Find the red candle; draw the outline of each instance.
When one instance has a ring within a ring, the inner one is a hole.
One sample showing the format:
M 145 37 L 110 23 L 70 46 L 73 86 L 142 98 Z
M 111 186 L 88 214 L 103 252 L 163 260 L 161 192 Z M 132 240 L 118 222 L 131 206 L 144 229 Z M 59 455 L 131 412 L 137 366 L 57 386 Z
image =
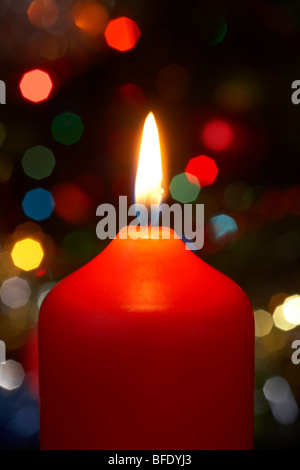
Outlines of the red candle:
M 39 322 L 39 351 L 41 414 L 41 449 L 101 449 L 116 450 L 153 449 L 157 450 L 228 449 L 252 449 L 253 440 L 254 323 L 251 305 L 245 293 L 230 279 L 205 263 L 185 247 L 184 243 L 175 236 L 170 239 L 161 238 L 167 228 L 161 228 L 157 239 L 141 237 L 136 240 L 117 236 L 101 254 L 58 284 L 46 298 L 42 306 Z M 127 227 L 122 231 L 133 230 Z

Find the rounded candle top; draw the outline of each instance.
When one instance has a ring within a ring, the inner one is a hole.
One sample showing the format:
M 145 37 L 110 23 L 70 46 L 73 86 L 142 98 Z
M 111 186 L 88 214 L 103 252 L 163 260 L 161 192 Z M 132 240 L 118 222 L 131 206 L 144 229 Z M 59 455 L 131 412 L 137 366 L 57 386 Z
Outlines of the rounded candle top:
M 251 304 L 244 292 L 235 282 L 206 263 L 189 250 L 173 230 L 166 227 L 152 227 L 157 236 L 152 238 L 150 234 L 151 228 L 142 227 L 139 233 L 135 231 L 136 227 L 123 228 L 102 253 L 84 266 L 58 283 L 45 299 L 41 311 L 42 317 L 44 305 L 50 305 L 54 316 L 61 310 L 70 317 L 76 317 L 76 311 L 86 310 L 86 314 L 108 314 L 113 313 L 119 316 L 126 312 L 165 311 L 175 319 L 177 312 L 187 311 L 189 315 L 196 315 L 205 310 L 213 316 L 225 316 L 238 318 L 245 309 L 253 316 Z M 122 234 L 130 234 L 132 238 L 121 238 Z

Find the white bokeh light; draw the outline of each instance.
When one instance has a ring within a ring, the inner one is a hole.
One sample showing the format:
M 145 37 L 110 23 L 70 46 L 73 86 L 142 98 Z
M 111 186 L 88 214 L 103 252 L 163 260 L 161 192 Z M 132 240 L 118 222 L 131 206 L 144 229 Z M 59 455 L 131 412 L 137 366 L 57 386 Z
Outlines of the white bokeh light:
M 0 385 L 3 389 L 11 391 L 20 387 L 24 379 L 25 375 L 23 368 L 21 364 L 13 360 L 7 360 L 5 364 L 0 364 Z
M 18 277 L 13 277 L 4 281 L 1 287 L 0 292 L 1 299 L 4 304 L 12 308 L 18 308 L 24 306 L 28 302 L 31 293 L 29 285 L 27 281 Z
M 299 325 L 300 323 L 300 296 L 298 295 L 293 295 L 295 296 L 291 296 L 286 299 L 282 306 L 284 316 L 287 321 L 295 325 Z

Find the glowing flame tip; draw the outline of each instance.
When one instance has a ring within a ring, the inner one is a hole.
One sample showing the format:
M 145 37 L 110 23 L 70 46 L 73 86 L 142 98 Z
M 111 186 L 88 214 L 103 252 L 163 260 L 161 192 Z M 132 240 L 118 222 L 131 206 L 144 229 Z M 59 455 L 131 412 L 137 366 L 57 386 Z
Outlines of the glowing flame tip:
M 140 150 L 138 167 L 135 186 L 135 199 L 137 204 L 144 204 L 149 207 L 152 204 L 160 204 L 162 199 L 163 189 L 161 188 L 162 180 L 162 169 L 160 145 L 158 130 L 154 115 L 151 111 L 145 119 Z

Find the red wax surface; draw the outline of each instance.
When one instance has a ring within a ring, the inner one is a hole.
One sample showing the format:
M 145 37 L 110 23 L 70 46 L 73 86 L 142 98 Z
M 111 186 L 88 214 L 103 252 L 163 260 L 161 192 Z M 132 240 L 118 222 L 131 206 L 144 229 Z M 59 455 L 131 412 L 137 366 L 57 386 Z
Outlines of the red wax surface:
M 58 284 L 46 298 L 42 306 L 39 322 L 39 351 L 41 414 L 41 448 L 46 449 L 175 450 L 210 449 L 251 449 L 253 444 L 254 327 L 252 307 L 245 293 L 230 279 L 202 261 L 178 239 L 121 239 L 115 238 L 100 255 Z

